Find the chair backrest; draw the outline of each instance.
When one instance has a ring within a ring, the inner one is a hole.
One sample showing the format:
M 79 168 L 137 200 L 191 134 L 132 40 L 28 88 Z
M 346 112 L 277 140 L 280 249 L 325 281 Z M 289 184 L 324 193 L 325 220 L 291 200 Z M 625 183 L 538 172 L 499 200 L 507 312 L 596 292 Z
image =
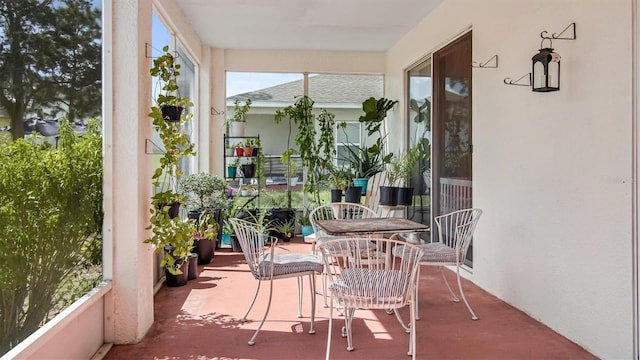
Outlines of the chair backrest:
M 369 208 L 361 204 L 353 203 L 341 203 L 330 203 L 319 206 L 312 210 L 309 214 L 310 221 L 316 235 L 316 238 L 327 235 L 317 224 L 318 220 L 349 219 L 357 219 L 377 217 L 379 215 Z
M 379 190 L 380 186 L 389 186 L 387 170 L 377 173 L 369 178 L 365 195 L 364 205 L 371 209 L 375 212 L 379 214 L 381 213 L 379 206 L 379 201 L 380 197 Z
M 263 277 L 268 274 L 263 274 L 265 268 L 259 266 L 260 262 L 265 259 L 264 249 L 265 245 L 266 234 L 262 234 L 259 227 L 254 223 L 238 218 L 230 218 L 229 220 L 233 227 L 241 247 L 243 254 L 252 273 L 257 279 Z
M 438 216 L 434 218 L 437 227 L 439 242 L 456 249 L 458 262 L 463 262 L 466 257 L 466 253 L 470 244 L 479 219 L 483 210 L 476 208 L 470 208 L 455 211 L 450 213 Z
M 329 288 L 333 297 L 337 300 L 340 306 L 351 308 L 382 309 L 392 309 L 405 306 L 414 295 L 420 261 L 423 255 L 423 250 L 416 246 L 392 239 L 382 238 L 337 238 L 319 244 L 318 248 L 321 255 L 330 280 Z M 376 257 L 372 252 L 382 248 L 390 249 L 396 246 L 402 246 L 402 256 L 388 256 L 385 261 L 370 261 L 371 257 Z

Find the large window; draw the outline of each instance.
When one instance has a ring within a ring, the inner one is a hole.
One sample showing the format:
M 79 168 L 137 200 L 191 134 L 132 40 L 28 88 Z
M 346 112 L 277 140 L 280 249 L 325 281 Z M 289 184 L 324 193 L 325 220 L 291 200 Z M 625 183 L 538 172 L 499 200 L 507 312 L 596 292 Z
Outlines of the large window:
M 336 131 L 336 149 L 337 157 L 336 164 L 340 167 L 349 167 L 349 162 L 350 154 L 357 151 L 357 147 L 361 146 L 363 136 L 362 129 L 362 125 L 356 121 L 344 121 L 345 126 L 338 125 Z M 350 152 L 348 148 L 352 148 Z
M 103 193 L 102 137 L 100 133 L 101 91 L 101 2 L 92 7 L 91 2 L 39 1 L 35 12 L 33 1 L 0 2 L 0 87 L 4 100 L 0 109 L 0 235 L 0 357 L 93 288 L 102 278 L 102 251 Z M 47 140 L 52 146 L 40 146 Z
M 179 42 L 172 36 L 169 30 L 154 12 L 152 15 L 152 37 L 151 56 L 156 57 L 162 54 L 163 47 L 168 46 L 170 52 L 174 53 L 180 66 L 180 75 L 178 78 L 179 96 L 188 98 L 193 102 L 194 106 L 185 110 L 186 114 L 193 114 L 193 121 L 185 125 L 185 129 L 190 136 L 192 142 L 197 142 L 197 136 L 198 120 L 197 111 L 198 107 L 197 80 L 197 67 L 185 49 L 181 47 Z M 180 160 L 179 169 L 186 175 L 195 172 L 196 161 L 194 157 L 187 157 Z M 157 133 L 154 131 L 152 138 L 152 144 L 148 147 L 147 151 L 157 155 L 161 153 L 164 149 Z M 152 78 L 151 89 L 152 87 L 152 99 L 150 100 L 152 103 L 163 85 Z M 158 156 L 154 156 L 152 167 L 157 169 Z M 171 186 L 175 187 L 178 182 L 174 181 Z
M 370 97 L 383 97 L 383 77 L 379 75 L 313 74 L 306 76 L 299 74 L 249 73 L 227 72 L 227 119 L 231 118 L 234 107 L 234 101 L 238 100 L 242 104 L 249 98 L 252 102 L 247 118 L 246 136 L 260 135 L 261 148 L 265 158 L 266 190 L 276 190 L 286 184 L 283 167 L 280 161 L 281 154 L 287 150 L 287 140 L 290 136 L 289 147 L 298 150 L 294 138 L 298 131 L 294 125 L 289 133 L 288 124 L 282 123 L 277 126 L 274 122 L 274 115 L 276 111 L 294 103 L 297 97 L 303 95 L 306 87 L 308 91 L 307 95 L 314 101 L 314 113 L 318 114 L 322 108 L 335 115 L 336 122 L 346 122 L 346 129 L 337 128 L 335 133 L 337 154 L 336 163 L 346 166 L 347 150 L 348 144 L 357 145 L 370 144 L 358 120 L 363 113 L 362 102 Z M 294 197 L 294 207 L 302 207 L 302 185 L 300 181 L 293 189 Z M 300 180 L 302 180 L 302 168 L 300 168 Z M 263 202 L 267 207 L 269 202 Z

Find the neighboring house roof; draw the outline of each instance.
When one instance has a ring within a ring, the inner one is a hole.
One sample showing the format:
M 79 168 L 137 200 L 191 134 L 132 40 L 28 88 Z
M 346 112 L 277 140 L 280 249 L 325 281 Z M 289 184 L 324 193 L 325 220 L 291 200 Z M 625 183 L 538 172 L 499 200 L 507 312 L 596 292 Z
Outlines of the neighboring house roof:
M 383 77 L 380 75 L 333 75 L 322 74 L 309 77 L 309 96 L 317 103 L 333 103 L 360 104 L 367 98 L 372 96 L 378 98 L 383 97 Z M 235 95 L 227 98 L 228 103 L 237 100 L 243 101 L 249 99 L 255 102 L 268 102 L 281 103 L 292 102 L 296 96 L 302 95 L 303 83 L 303 79 L 294 81 L 258 90 Z

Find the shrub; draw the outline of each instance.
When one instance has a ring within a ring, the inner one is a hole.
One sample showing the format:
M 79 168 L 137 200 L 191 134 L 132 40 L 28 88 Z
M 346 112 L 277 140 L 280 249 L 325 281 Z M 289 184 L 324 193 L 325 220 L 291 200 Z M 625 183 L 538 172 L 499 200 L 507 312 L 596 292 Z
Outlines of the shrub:
M 42 326 L 55 312 L 68 305 L 94 286 L 102 273 L 95 270 L 93 279 L 78 275 L 88 273 L 87 268 L 91 267 L 90 258 L 97 262 L 101 253 L 102 203 L 102 150 L 101 139 L 94 120 L 85 135 L 81 137 L 74 133 L 67 121 L 63 119 L 60 124 L 59 148 L 54 149 L 40 137 L 21 139 L 0 146 L 0 261 L 2 268 L 0 276 L 0 354 L 4 353 Z

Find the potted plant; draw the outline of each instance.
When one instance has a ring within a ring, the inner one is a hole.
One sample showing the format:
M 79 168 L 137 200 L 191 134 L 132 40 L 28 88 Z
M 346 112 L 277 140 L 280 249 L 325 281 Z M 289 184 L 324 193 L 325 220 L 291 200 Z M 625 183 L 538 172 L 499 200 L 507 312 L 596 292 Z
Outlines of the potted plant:
M 188 210 L 199 213 L 192 216 L 194 218 L 198 218 L 201 212 L 207 209 L 212 209 L 224 202 L 228 196 L 226 192 L 227 184 L 225 180 L 217 176 L 206 173 L 196 173 L 182 177 L 179 183 L 179 191 L 187 197 L 186 204 Z
M 399 184 L 398 193 L 398 205 L 408 206 L 412 204 L 413 200 L 413 188 L 408 186 L 411 175 L 416 171 L 420 174 L 420 165 L 417 170 L 415 166 L 419 164 L 421 159 L 429 157 L 430 150 L 428 146 L 428 140 L 425 139 L 426 142 L 422 142 L 418 143 L 411 148 L 403 155 L 404 158 L 399 167 L 400 180 L 405 184 Z
M 234 148 L 235 146 L 235 155 L 238 157 L 240 157 L 244 155 L 244 144 L 242 141 L 238 141 L 240 142 L 235 143 Z
M 241 167 L 243 175 L 245 179 L 255 178 L 256 172 L 256 165 L 253 159 L 246 159 L 249 161 L 245 164 L 242 164 Z
M 180 97 L 179 92 L 179 87 L 177 82 L 177 78 L 180 74 L 179 70 L 181 66 L 176 61 L 176 57 L 172 54 L 168 52 L 168 45 L 163 48 L 164 54 L 153 60 L 153 65 L 150 70 L 150 74 L 158 79 L 157 84 L 162 87 L 157 96 L 156 103 L 164 120 L 172 122 L 179 122 L 182 118 L 185 107 L 193 106 L 189 98 Z
M 347 160 L 350 165 L 350 171 L 353 177 L 352 179 L 354 186 L 361 187 L 361 194 L 365 193 L 367 187 L 368 179 L 372 176 L 384 170 L 385 166 L 392 158 L 392 154 L 384 155 L 380 150 L 381 142 L 378 138 L 378 142 L 370 147 L 366 146 L 360 146 L 352 144 L 346 147 L 347 151 Z
M 194 230 L 192 234 L 194 241 L 195 250 L 198 255 L 198 264 L 201 265 L 210 263 L 214 256 L 215 250 L 215 244 L 220 228 L 220 226 L 213 213 L 209 210 L 204 210 L 197 219 L 190 219 L 194 224 Z
M 383 97 L 378 99 L 371 97 L 362 102 L 362 109 L 365 113 L 359 117 L 359 122 L 365 125 L 368 137 L 378 134 L 374 144 L 369 146 L 365 145 L 358 146 L 351 144 L 345 148 L 348 150 L 348 157 L 346 160 L 350 162 L 354 176 L 354 186 L 362 186 L 362 195 L 366 192 L 368 178 L 383 170 L 386 165 L 391 161 L 394 153 L 385 154 L 385 143 L 386 135 L 382 127 L 388 111 L 399 101 L 387 99 Z M 343 129 L 345 125 L 343 122 Z
M 295 229 L 295 223 L 293 219 L 291 219 L 285 222 L 275 224 L 274 228 L 279 235 L 279 238 L 283 240 L 285 242 L 289 242 L 292 237 L 293 237 Z
M 256 137 L 257 138 L 250 138 L 246 139 L 245 146 L 251 147 L 252 149 L 252 153 L 244 156 L 258 156 L 260 145 L 260 139 Z
M 331 194 L 331 202 L 342 202 L 342 196 L 343 192 L 351 183 L 351 179 L 352 177 L 346 168 L 332 166 L 329 170 L 329 183 Z
M 229 133 L 231 137 L 243 137 L 245 133 L 246 125 L 246 116 L 250 109 L 252 103 L 251 99 L 247 99 L 243 105 L 241 105 L 239 100 L 234 100 L 234 109 L 232 118 L 228 120 L 229 128 Z
M 312 227 L 310 219 L 309 214 L 312 210 L 308 208 L 305 208 L 302 212 L 297 218 L 298 223 L 300 226 L 303 237 L 308 236 L 314 233 L 313 227 Z
M 167 275 L 183 276 L 186 284 L 186 269 L 193 245 L 191 234 L 193 230 L 193 224 L 169 213 L 174 204 L 186 203 L 186 195 L 177 192 L 177 179 L 183 174 L 178 165 L 183 157 L 195 155 L 194 146 L 191 142 L 187 133 L 181 129 L 192 119 L 192 114 L 182 113 L 179 121 L 165 121 L 165 116 L 162 112 L 162 107 L 168 105 L 176 105 L 193 106 L 188 98 L 179 98 L 177 80 L 179 65 L 175 63 L 175 58 L 165 45 L 163 55 L 155 59 L 149 73 L 160 82 L 164 83 L 163 88 L 165 92 L 158 95 L 149 115 L 152 120 L 152 124 L 164 146 L 164 151 L 156 169 L 153 173 L 152 184 L 156 190 L 151 199 L 150 218 L 150 225 L 146 228 L 153 233 L 143 242 L 154 245 L 156 252 L 163 253 L 163 257 L 159 265 L 166 270 Z M 182 279 L 176 279 L 176 285 L 183 285 Z M 172 277 L 167 276 L 167 285 Z
M 239 160 L 240 159 L 236 158 L 232 161 L 231 161 L 227 167 L 227 174 L 228 178 L 235 179 L 239 162 Z

